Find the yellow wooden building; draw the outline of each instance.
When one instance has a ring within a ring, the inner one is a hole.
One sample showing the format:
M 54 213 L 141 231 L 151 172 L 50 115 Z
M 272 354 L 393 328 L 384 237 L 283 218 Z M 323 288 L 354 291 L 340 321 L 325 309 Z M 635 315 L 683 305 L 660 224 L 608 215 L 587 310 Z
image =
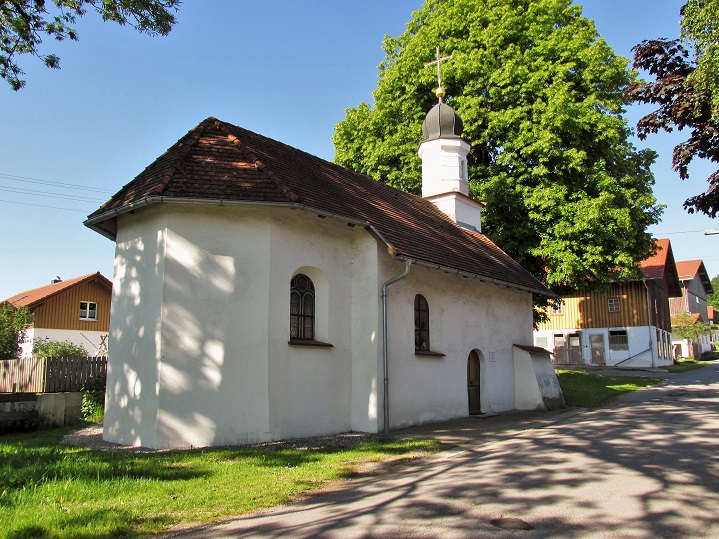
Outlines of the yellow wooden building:
M 562 298 L 561 304 L 549 310 L 549 320 L 540 325 L 535 332 L 535 345 L 550 350 L 555 364 L 582 364 L 632 366 L 655 366 L 673 363 L 669 298 L 681 297 L 681 287 L 669 239 L 659 239 L 656 254 L 643 262 L 641 266 L 644 277 L 639 280 L 613 283 L 606 292 L 582 292 Z
M 106 351 L 106 342 L 109 326 L 112 284 L 105 276 L 98 272 L 67 280 L 55 279 L 50 284 L 34 289 L 22 292 L 4 300 L 16 307 L 28 307 L 33 315 L 33 323 L 27 333 L 26 340 L 22 347 L 22 357 L 30 357 L 32 353 L 32 342 L 37 339 L 49 339 L 55 341 L 69 341 L 84 347 L 90 355 L 103 355 Z

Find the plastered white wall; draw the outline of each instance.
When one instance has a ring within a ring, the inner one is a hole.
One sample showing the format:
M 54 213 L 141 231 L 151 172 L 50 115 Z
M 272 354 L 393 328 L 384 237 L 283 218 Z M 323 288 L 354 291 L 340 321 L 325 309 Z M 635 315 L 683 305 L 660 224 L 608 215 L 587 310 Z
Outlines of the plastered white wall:
M 352 291 L 354 230 L 340 221 L 318 217 L 307 212 L 277 209 L 272 211 L 272 222 L 270 271 L 269 362 L 270 396 L 270 424 L 274 438 L 289 438 L 351 430 L 352 344 Z M 289 344 L 290 280 L 295 273 L 304 273 L 315 282 L 316 339 L 333 345 L 329 347 L 304 346 Z
M 108 348 L 108 367 L 105 412 L 103 426 L 103 438 L 112 442 L 136 446 L 157 447 L 158 376 L 161 348 L 160 336 L 165 244 L 163 231 L 166 227 L 164 216 L 152 207 L 135 215 L 119 217 L 115 256 L 113 287 Z
M 541 354 L 531 353 L 517 347 L 513 347 L 515 374 L 515 405 L 517 409 L 552 409 L 564 406 L 564 400 L 560 385 L 552 364 L 549 354 Z
M 483 414 L 515 409 L 513 344 L 532 344 L 532 294 L 415 265 L 408 277 L 390 286 L 388 290 L 389 344 L 390 427 L 396 427 L 468 415 L 467 386 L 467 363 L 469 354 L 475 349 L 481 352 L 481 401 Z M 430 311 L 430 347 L 433 351 L 443 353 L 445 357 L 431 357 L 414 354 L 414 298 L 417 293 L 424 295 L 428 302 Z M 382 266 L 382 281 L 400 273 L 404 268 L 400 263 L 384 259 Z
M 269 268 L 271 223 L 267 214 L 251 208 L 198 206 L 172 207 L 167 220 L 161 339 L 162 343 L 158 424 L 158 447 L 221 445 L 231 443 L 251 443 L 271 440 L 268 406 L 268 309 L 270 282 Z

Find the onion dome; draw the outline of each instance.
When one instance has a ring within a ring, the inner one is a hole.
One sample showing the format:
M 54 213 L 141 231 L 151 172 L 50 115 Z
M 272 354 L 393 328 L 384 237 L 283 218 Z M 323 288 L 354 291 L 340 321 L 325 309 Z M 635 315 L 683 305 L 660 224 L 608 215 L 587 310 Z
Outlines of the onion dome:
M 440 100 L 428 113 L 422 125 L 423 140 L 428 141 L 442 138 L 449 139 L 461 139 L 463 128 L 463 121 L 453 108 Z

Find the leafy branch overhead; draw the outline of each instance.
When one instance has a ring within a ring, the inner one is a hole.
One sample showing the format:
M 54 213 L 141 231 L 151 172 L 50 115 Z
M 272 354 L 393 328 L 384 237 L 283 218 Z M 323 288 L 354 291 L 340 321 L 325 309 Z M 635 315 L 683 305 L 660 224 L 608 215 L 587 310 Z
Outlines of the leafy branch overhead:
M 49 37 L 59 41 L 67 39 L 78 41 L 78 35 L 73 27 L 78 17 L 85 16 L 88 7 L 92 8 L 106 21 L 114 21 L 121 25 L 129 24 L 139 31 L 152 35 L 167 35 L 176 21 L 173 11 L 179 6 L 181 0 L 5 0 L 0 3 L 0 76 L 7 81 L 13 90 L 18 90 L 25 86 L 26 81 L 22 79 L 24 72 L 18 64 L 18 57 L 28 54 L 41 60 L 49 68 L 59 68 L 59 57 L 54 54 L 42 54 L 39 50 L 44 38 Z
M 634 81 L 627 90 L 627 97 L 634 102 L 656 105 L 657 110 L 641 118 L 637 125 L 638 136 L 642 139 L 661 130 L 670 132 L 676 129 L 689 132 L 689 138 L 675 147 L 673 154 L 673 167 L 683 181 L 689 178 L 689 166 L 695 157 L 719 163 L 719 42 L 719 0 L 690 0 L 682 9 L 682 39 L 671 40 L 661 39 L 645 41 L 634 47 L 634 67 L 645 71 L 655 79 L 648 81 Z M 686 200 L 683 205 L 689 213 L 702 212 L 714 218 L 719 210 L 719 169 L 709 176 L 707 191 Z

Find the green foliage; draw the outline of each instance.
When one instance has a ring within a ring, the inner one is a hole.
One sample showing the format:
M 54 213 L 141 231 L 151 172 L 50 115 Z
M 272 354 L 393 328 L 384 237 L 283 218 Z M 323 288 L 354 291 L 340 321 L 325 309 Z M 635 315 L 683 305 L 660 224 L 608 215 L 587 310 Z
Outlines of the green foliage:
M 104 378 L 91 377 L 82 387 L 83 397 L 81 407 L 81 416 L 83 420 L 95 423 L 101 423 L 104 418 L 105 384 L 106 382 Z
M 0 439 L 0 537 L 52 537 L 58 539 L 84 537 L 145 537 L 168 529 L 216 521 L 296 499 L 307 491 L 321 487 L 325 482 L 351 476 L 362 463 L 400 456 L 411 457 L 439 450 L 439 444 L 420 440 L 382 441 L 348 438 L 343 445 L 299 448 L 279 444 L 271 447 L 242 447 L 160 452 L 98 451 L 58 444 L 59 440 L 68 428 L 22 435 L 9 435 Z
M 677 339 L 687 339 L 692 340 L 696 339 L 701 335 L 710 331 L 711 327 L 699 319 L 695 321 L 695 319 L 689 312 L 685 312 L 672 316 L 672 332 Z
M 714 307 L 719 314 L 719 275 L 718 275 L 711 279 L 711 284 L 714 292 L 707 296 L 707 304 Z
M 48 338 L 33 340 L 32 352 L 34 357 L 87 357 L 88 353 L 84 346 L 73 343 L 69 341 L 55 341 Z
M 26 332 L 32 322 L 32 315 L 27 307 L 21 307 L 17 308 L 7 302 L 2 302 L 0 305 L 0 360 L 17 359 L 20 354 L 20 346 L 25 340 Z
M 696 68 L 690 77 L 696 82 L 711 95 L 712 113 L 715 119 L 719 118 L 719 0 L 688 0 L 682 9 L 681 34 L 682 39 L 693 46 Z
M 659 383 L 662 379 L 650 377 L 620 376 L 607 376 L 579 371 L 563 370 L 556 371 L 567 406 L 584 407 L 595 407 L 600 406 L 622 394 Z
M 707 351 L 702 353 L 699 359 L 701 361 L 711 361 L 719 359 L 719 352 L 715 351 Z
M 87 6 L 91 7 L 106 21 L 114 21 L 121 25 L 129 23 L 137 30 L 152 35 L 167 35 L 175 22 L 175 17 L 171 10 L 176 10 L 181 0 L 14 0 L 0 2 L 0 74 L 10 85 L 12 89 L 17 91 L 25 85 L 25 81 L 20 78 L 25 72 L 17 65 L 16 57 L 23 54 L 29 54 L 38 58 L 49 68 L 59 68 L 59 59 L 55 54 L 41 55 L 39 49 L 44 36 L 60 41 L 67 39 L 78 41 L 78 36 L 73 26 L 77 18 L 86 15 Z
M 630 132 L 623 117 L 624 90 L 633 79 L 626 60 L 616 56 L 603 39 L 598 38 L 593 22 L 581 17 L 581 8 L 566 0 L 427 0 L 422 9 L 414 12 L 405 32 L 397 38 L 385 37 L 383 60 L 373 107 L 365 102 L 346 110 L 346 118 L 334 127 L 335 162 L 404 190 L 421 193 L 421 164 L 417 154 L 423 120 L 435 101 L 436 69 L 424 67 L 440 44 L 442 55 L 454 55 L 442 65 L 442 82 L 447 91 L 445 101 L 463 117 L 465 139 L 470 143 L 470 195 L 488 203 L 483 215 L 483 232 L 527 269 L 562 294 L 577 288 L 601 288 L 611 280 L 639 276 L 635 264 L 649 255 L 654 245 L 646 227 L 658 222 L 661 211 L 652 193 L 653 178 L 650 168 L 656 155 L 648 150 L 637 151 L 628 141 Z
M 104 406 L 105 390 L 87 390 L 83 392 L 81 408 L 81 416 L 84 421 L 96 423 L 102 423 L 104 416 Z

